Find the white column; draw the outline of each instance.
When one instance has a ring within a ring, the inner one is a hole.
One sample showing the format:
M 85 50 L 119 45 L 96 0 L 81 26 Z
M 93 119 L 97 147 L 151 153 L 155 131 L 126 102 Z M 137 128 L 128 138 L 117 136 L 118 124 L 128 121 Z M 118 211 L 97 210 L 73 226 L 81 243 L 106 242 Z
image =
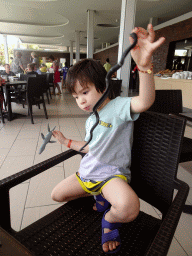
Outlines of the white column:
M 20 49 L 20 41 L 18 37 L 17 40 L 17 49 Z
M 73 65 L 73 42 L 74 41 L 70 40 L 70 65 Z
M 80 59 L 80 31 L 75 31 L 75 37 L 76 41 L 75 39 L 76 43 L 76 61 L 77 63 Z
M 153 26 L 153 27 L 158 25 L 158 18 L 154 17 L 151 17 L 149 20 L 149 24 L 152 24 Z
M 87 10 L 88 14 L 87 25 L 87 58 L 93 58 L 94 41 L 94 11 L 92 10 Z
M 9 60 L 8 49 L 7 39 L 7 35 L 3 35 L 4 43 L 4 48 L 5 62 L 7 64 L 9 64 Z
M 122 0 L 121 15 L 120 30 L 119 39 L 118 60 L 119 62 L 120 60 L 123 52 L 130 46 L 129 37 L 130 34 L 135 25 L 135 21 L 136 5 L 137 0 Z M 122 96 L 128 96 L 129 82 L 130 77 L 131 61 L 131 54 L 129 54 L 125 59 L 123 67 L 117 71 L 117 78 L 122 79 Z

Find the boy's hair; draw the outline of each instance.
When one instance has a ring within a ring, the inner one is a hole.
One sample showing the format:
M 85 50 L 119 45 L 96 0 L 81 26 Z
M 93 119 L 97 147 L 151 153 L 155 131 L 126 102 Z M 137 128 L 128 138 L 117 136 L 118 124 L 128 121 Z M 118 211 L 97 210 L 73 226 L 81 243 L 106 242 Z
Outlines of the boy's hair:
M 91 59 L 85 59 L 83 60 L 78 62 L 73 66 L 69 68 L 66 79 L 66 86 L 68 90 L 71 94 L 75 92 L 75 88 L 77 80 L 78 80 L 80 84 L 83 88 L 87 88 L 87 83 L 92 83 L 94 84 L 97 91 L 103 93 L 106 87 L 106 85 L 105 78 L 107 73 L 105 69 L 98 61 Z
M 109 58 L 108 59 L 107 57 L 106 62 L 109 62 Z

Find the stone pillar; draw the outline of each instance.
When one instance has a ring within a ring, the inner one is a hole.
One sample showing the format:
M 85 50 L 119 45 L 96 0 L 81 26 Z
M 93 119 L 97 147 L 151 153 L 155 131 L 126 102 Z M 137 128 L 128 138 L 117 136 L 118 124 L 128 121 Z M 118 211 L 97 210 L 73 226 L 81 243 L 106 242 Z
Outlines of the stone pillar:
M 70 40 L 70 65 L 73 65 L 73 42 L 74 41 Z
M 17 40 L 17 49 L 20 49 L 20 41 L 18 37 Z
M 153 26 L 153 27 L 158 25 L 158 18 L 154 17 L 151 17 L 149 20 L 149 24 L 152 24 Z
M 94 11 L 92 10 L 87 10 L 88 14 L 87 25 L 87 58 L 93 58 L 94 42 L 94 27 L 93 29 L 94 23 Z
M 7 35 L 3 35 L 4 43 L 4 48 L 5 62 L 7 64 L 9 64 L 9 59 L 8 48 L 7 39 Z
M 76 43 L 76 61 L 77 63 L 80 59 L 80 31 L 76 31 L 75 33 L 75 37 L 76 41 L 75 39 Z
M 130 46 L 129 37 L 130 34 L 135 25 L 135 21 L 136 5 L 137 0 L 122 0 L 121 15 L 120 29 L 119 40 L 118 59 L 118 63 L 121 58 L 123 52 Z M 131 54 L 129 54 L 125 59 L 123 67 L 118 70 L 117 73 L 117 78 L 122 79 L 122 96 L 128 96 L 129 82 L 130 78 L 131 62 Z

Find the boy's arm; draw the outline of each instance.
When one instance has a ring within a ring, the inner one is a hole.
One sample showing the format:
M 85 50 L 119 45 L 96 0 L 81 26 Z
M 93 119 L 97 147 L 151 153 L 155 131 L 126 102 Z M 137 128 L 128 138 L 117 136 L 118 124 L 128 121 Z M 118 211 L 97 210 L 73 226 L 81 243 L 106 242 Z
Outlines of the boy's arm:
M 131 100 L 131 112 L 134 113 L 140 113 L 145 111 L 150 108 L 150 107 L 153 103 L 155 99 L 155 85 L 154 81 L 153 72 L 151 74 L 139 72 L 139 96 L 133 97 Z M 148 70 L 152 67 L 150 66 L 149 66 Z
M 155 32 L 154 32 L 152 24 L 148 24 L 147 32 L 145 29 L 141 28 L 135 28 L 132 32 L 136 33 L 138 38 L 137 45 L 131 51 L 132 56 L 134 60 L 138 67 L 139 73 L 139 84 L 140 82 L 139 96 L 135 97 L 132 98 L 131 103 L 131 112 L 134 113 L 140 113 L 146 111 L 153 103 L 155 99 L 155 86 L 154 81 L 153 72 L 145 73 L 149 70 L 152 71 L 152 55 L 154 51 L 164 43 L 165 39 L 165 38 L 162 37 L 158 39 L 158 40 L 154 42 L 155 36 Z M 130 38 L 130 42 L 132 43 L 134 38 L 130 37 Z
M 52 133 L 54 138 L 55 137 L 58 141 L 59 143 L 65 145 L 67 147 L 72 149 L 76 151 L 78 151 L 87 143 L 84 141 L 77 141 L 68 139 L 65 137 L 64 136 L 60 131 L 53 131 Z M 88 145 L 80 152 L 84 153 L 88 153 L 89 151 L 89 147 Z
M 78 141 L 66 139 L 64 143 L 61 144 L 65 145 L 67 148 L 69 144 L 70 146 L 70 148 L 76 151 L 79 151 L 86 143 L 86 141 Z M 89 151 L 89 147 L 88 145 L 80 152 L 84 153 L 88 153 Z

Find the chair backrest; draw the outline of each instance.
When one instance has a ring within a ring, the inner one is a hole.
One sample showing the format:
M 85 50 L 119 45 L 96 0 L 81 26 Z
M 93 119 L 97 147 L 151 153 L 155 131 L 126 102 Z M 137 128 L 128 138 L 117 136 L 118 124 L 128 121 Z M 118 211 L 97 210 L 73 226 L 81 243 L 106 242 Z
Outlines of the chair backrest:
M 29 76 L 27 82 L 27 96 L 29 100 L 32 100 L 34 98 L 38 98 L 43 97 L 42 79 L 43 78 L 39 76 L 35 77 Z
M 46 90 L 50 87 L 49 86 L 47 79 L 47 74 L 46 73 L 44 74 L 40 74 L 37 76 L 41 77 L 42 81 L 42 86 L 44 91 L 48 91 Z
M 20 74 L 20 80 L 23 81 L 27 81 L 28 79 L 28 77 L 36 77 L 39 75 L 37 74 Z
M 52 73 L 47 73 L 48 75 L 48 83 L 53 83 L 53 78 L 54 74 Z
M 170 114 L 170 113 L 174 114 L 178 114 L 183 112 L 182 97 L 182 91 L 180 90 L 156 90 L 156 95 L 154 104 L 150 107 L 149 111 L 157 112 L 166 114 Z
M 23 81 L 27 81 L 27 75 L 22 73 L 20 75 L 20 80 Z
M 178 167 L 182 141 L 185 127 L 185 119 L 169 115 L 161 114 L 147 111 L 147 112 L 140 114 L 139 119 L 134 122 L 134 137 L 132 151 L 131 176 L 131 185 L 140 198 L 152 205 L 161 211 L 165 215 L 172 201 L 174 189 L 174 181 L 176 177 Z

